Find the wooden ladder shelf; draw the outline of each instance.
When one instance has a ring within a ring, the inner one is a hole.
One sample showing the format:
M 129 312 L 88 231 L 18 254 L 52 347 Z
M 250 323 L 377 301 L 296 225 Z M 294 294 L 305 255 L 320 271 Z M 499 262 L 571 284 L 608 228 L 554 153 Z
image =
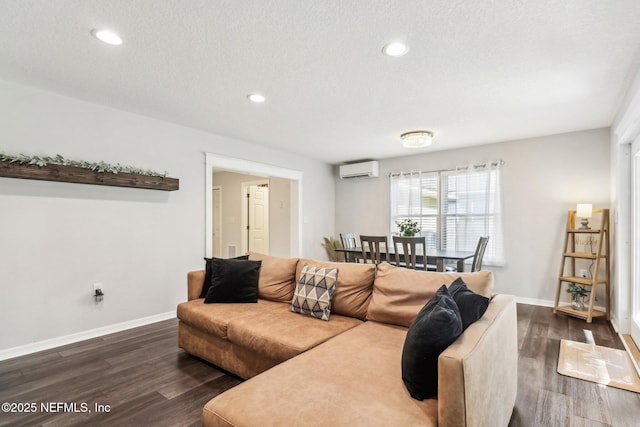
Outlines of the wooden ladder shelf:
M 609 209 L 593 210 L 594 221 L 600 218 L 599 228 L 595 229 L 577 227 L 576 210 L 570 210 L 568 214 L 565 237 L 554 307 L 554 313 L 559 312 L 580 318 L 585 319 L 587 323 L 591 323 L 593 318 L 604 317 L 610 321 L 610 274 Z M 584 287 L 589 291 L 589 300 L 584 310 L 576 310 L 569 304 L 560 305 L 560 297 L 562 289 L 571 284 Z M 598 285 L 605 285 L 605 311 L 594 309 Z M 588 265 L 586 277 L 576 273 L 576 262 Z M 576 251 L 580 239 L 588 239 L 589 244 L 582 243 L 583 251 Z M 586 245 L 590 250 L 586 252 Z

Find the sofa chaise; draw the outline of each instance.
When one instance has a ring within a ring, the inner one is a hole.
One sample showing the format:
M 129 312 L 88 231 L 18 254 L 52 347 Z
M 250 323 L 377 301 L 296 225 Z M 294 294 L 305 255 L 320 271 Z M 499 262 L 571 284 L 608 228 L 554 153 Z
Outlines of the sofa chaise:
M 508 295 L 493 295 L 493 275 L 487 271 L 471 273 L 439 273 L 410 270 L 383 263 L 379 265 L 323 262 L 309 259 L 281 258 L 251 253 L 248 259 L 261 261 L 257 303 L 221 303 L 205 304 L 201 297 L 205 271 L 188 272 L 188 301 L 178 305 L 179 331 L 179 346 L 188 352 L 248 380 L 217 396 L 205 405 L 202 416 L 203 426 L 505 426 L 509 423 L 517 392 L 517 334 L 515 299 Z M 443 284 L 449 285 L 460 276 L 472 291 L 491 298 L 486 312 L 441 353 L 437 360 L 437 398 L 418 400 L 411 397 L 403 381 L 401 369 L 403 346 L 409 327 L 420 310 Z M 325 321 L 291 312 L 291 303 L 296 285 L 305 266 L 337 268 L 338 272 L 329 321 Z

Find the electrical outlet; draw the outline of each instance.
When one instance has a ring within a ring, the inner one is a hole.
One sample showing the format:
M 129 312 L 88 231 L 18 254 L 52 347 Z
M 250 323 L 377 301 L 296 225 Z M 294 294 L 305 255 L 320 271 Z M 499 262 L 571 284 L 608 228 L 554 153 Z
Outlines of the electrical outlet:
M 104 285 L 100 282 L 93 284 L 94 294 L 94 299 L 96 303 L 102 302 L 104 298 L 103 286 Z
M 589 277 L 588 276 L 588 270 L 586 269 L 580 269 L 580 277 L 585 278 Z

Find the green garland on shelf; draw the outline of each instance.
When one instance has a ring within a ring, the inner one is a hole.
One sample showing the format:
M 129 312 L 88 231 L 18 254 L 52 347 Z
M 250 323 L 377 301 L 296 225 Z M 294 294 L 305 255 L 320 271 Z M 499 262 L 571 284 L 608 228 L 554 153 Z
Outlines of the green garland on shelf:
M 31 165 L 35 165 L 41 167 L 49 165 L 71 166 L 95 171 L 99 173 L 129 173 L 150 176 L 163 177 L 167 177 L 167 172 L 161 173 L 152 170 L 136 168 L 129 166 L 125 166 L 118 164 L 114 165 L 104 162 L 94 162 L 70 160 L 57 153 L 55 157 L 45 156 L 30 156 L 22 154 L 14 155 L 0 152 L 0 161 Z

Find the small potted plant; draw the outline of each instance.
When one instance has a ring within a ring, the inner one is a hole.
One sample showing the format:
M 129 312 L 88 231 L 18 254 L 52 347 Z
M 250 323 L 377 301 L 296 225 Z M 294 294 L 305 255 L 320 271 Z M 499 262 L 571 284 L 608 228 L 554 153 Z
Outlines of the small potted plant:
M 400 230 L 400 235 L 404 237 L 412 237 L 419 233 L 422 230 L 418 226 L 418 222 L 410 219 L 405 219 L 401 221 L 395 221 Z
M 574 283 L 570 283 L 567 288 L 566 292 L 571 294 L 572 301 L 571 305 L 574 310 L 584 311 L 585 307 L 584 299 L 588 296 L 590 291 L 586 289 L 582 286 L 579 286 Z

